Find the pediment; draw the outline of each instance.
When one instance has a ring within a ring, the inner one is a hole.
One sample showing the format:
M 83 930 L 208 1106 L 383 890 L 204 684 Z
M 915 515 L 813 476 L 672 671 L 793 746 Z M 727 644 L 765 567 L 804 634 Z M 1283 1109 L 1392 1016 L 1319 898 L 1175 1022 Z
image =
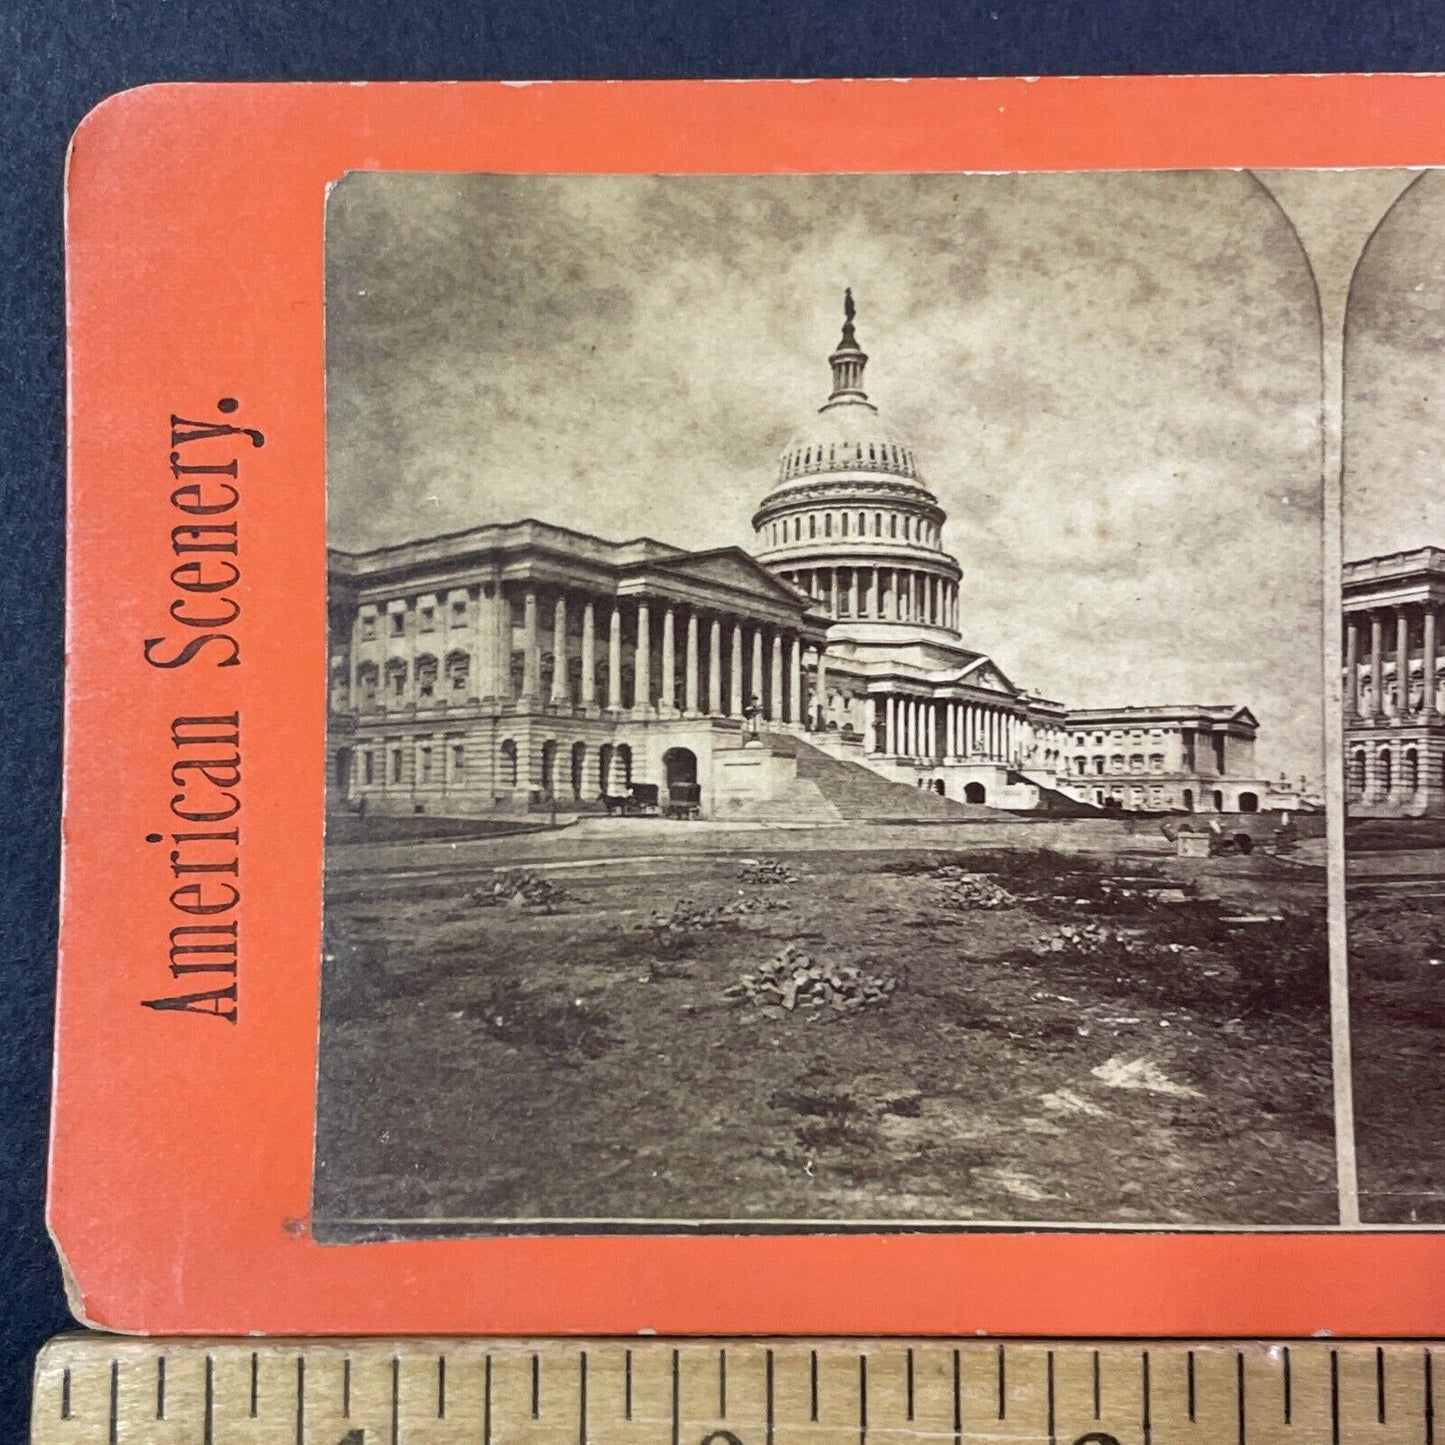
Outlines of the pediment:
M 1010 697 L 1015 696 L 1019 690 L 994 662 L 989 657 L 980 657 L 959 674 L 957 681 L 961 684 Z
M 807 606 L 811 599 L 783 581 L 739 548 L 724 548 L 705 552 L 689 553 L 660 561 L 652 561 L 642 570 L 682 579 L 707 587 L 751 593 L 791 607 Z

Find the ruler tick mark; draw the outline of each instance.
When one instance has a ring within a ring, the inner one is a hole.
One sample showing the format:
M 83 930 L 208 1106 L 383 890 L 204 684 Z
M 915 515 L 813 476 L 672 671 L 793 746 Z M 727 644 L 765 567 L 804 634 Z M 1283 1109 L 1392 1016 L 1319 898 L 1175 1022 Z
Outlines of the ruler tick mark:
M 952 1353 L 953 1379 L 953 1433 L 954 1445 L 961 1445 L 962 1425 L 961 1351 L 955 1348 Z
M 108 1435 L 109 1445 L 117 1445 L 118 1435 L 119 1373 L 119 1361 L 113 1359 L 111 1363 Z
M 1046 1389 L 1047 1411 L 1047 1430 L 1049 1445 L 1056 1445 L 1057 1436 L 1055 1386 L 1055 1360 L 1053 1350 L 1048 1350 L 1046 1357 Z
M 868 1429 L 868 1360 L 866 1354 L 860 1354 L 859 1359 L 859 1445 L 866 1445 Z
M 214 1445 L 214 1357 L 207 1353 L 205 1362 L 203 1417 L 203 1445 Z
M 1187 1352 L 1187 1398 L 1188 1418 L 1191 1423 L 1195 1423 L 1196 1415 L 1195 1370 L 1195 1354 L 1192 1349 Z
M 671 1354 L 671 1437 L 672 1445 L 679 1445 L 680 1437 L 680 1351 L 674 1347 Z
M 61 1410 L 60 1419 L 65 1420 L 71 1419 L 71 1394 L 72 1382 L 71 1369 L 67 1366 L 64 1370 L 62 1377 L 61 1398 Z
M 1330 1390 L 1331 1436 L 1333 1445 L 1339 1445 L 1340 1437 L 1339 1384 L 1339 1364 L 1337 1351 L 1332 1349 L 1330 1353 Z
M 1292 1423 L 1292 1374 L 1291 1357 L 1289 1347 L 1285 1346 L 1282 1351 L 1283 1420 L 1286 1425 Z
M 1096 1422 L 1101 1419 L 1101 1364 L 1099 1351 L 1097 1349 L 1092 1352 L 1093 1394 L 1093 1417 Z
M 489 1351 L 485 1356 L 484 1363 L 484 1416 L 483 1429 L 484 1445 L 491 1445 L 492 1425 L 492 1357 Z
M 391 1439 L 392 1445 L 398 1445 L 400 1434 L 400 1412 L 399 1408 L 400 1382 L 400 1359 L 399 1355 L 393 1355 L 391 1377 Z
M 438 1419 L 444 1419 L 446 1415 L 447 1391 L 447 1360 L 445 1354 L 439 1354 L 437 1362 L 437 1413 Z M 584 1355 L 584 1371 L 585 1369 L 585 1353 Z
M 1150 1354 L 1147 1349 L 1142 1353 L 1142 1433 L 1144 1445 L 1151 1445 L 1152 1437 L 1151 1384 Z
M 1423 1365 L 1424 1405 L 1424 1445 L 1433 1445 L 1434 1439 L 1433 1363 L 1431 1350 L 1427 1347 L 1424 1351 Z
M 624 1360 L 624 1411 L 626 1420 L 631 1421 L 632 1417 L 632 1387 L 633 1383 L 632 1368 L 632 1349 L 626 1349 Z
M 1006 1417 L 1006 1401 L 1007 1395 L 1006 1372 L 1006 1363 L 1004 1349 L 1001 1344 L 997 1349 L 997 1380 L 998 1402 L 998 1419 L 1003 1421 Z
M 814 1350 L 810 1352 L 810 1419 L 812 1423 L 817 1423 L 819 1418 L 819 1395 L 818 1362 L 817 1352 Z
M 727 1354 L 725 1348 L 720 1348 L 718 1360 L 719 1380 L 719 1418 L 725 1420 L 727 1415 Z
M 155 1416 L 157 1420 L 165 1420 L 166 1400 L 166 1359 L 164 1354 L 157 1359 L 156 1393 L 156 1409 Z
M 1377 1404 L 1377 1423 L 1384 1424 L 1386 1420 L 1385 1362 L 1383 1348 L 1377 1345 L 1376 1350 L 1376 1382 Z
M 914 1381 L 914 1373 L 915 1365 L 913 1348 L 908 1348 L 906 1352 L 906 1418 L 910 1423 L 915 1419 Z
M 349 1355 L 343 1359 L 342 1368 L 342 1414 L 344 1419 L 349 1419 L 351 1411 L 351 1359 Z
M 256 1418 L 258 1411 L 258 1353 L 253 1351 L 250 1358 L 250 1389 L 249 1412 L 250 1418 Z
M 295 1435 L 296 1445 L 305 1445 L 305 1357 L 298 1355 L 296 1361 L 296 1428 Z
M 540 1359 L 538 1353 L 533 1352 L 531 1356 L 531 1419 L 539 1419 L 540 1407 Z
M 1239 1445 L 1245 1445 L 1246 1435 L 1245 1372 L 1244 1359 L 1242 1352 L 1236 1351 L 1237 1434 Z
M 766 1351 L 765 1362 L 765 1445 L 773 1445 L 775 1425 L 774 1366 L 774 1351 L 770 1348 Z
M 588 1445 L 588 1402 L 587 1395 L 588 1373 L 588 1357 L 585 1349 L 580 1352 L 579 1363 L 579 1445 Z

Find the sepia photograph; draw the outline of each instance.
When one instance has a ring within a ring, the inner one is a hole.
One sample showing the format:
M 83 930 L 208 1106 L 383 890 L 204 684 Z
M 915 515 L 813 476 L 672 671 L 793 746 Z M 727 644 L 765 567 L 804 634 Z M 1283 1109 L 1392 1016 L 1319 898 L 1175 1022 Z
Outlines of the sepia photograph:
M 1436 171 L 1412 178 L 1375 229 L 1354 273 L 1345 334 L 1343 525 L 1343 690 L 1346 802 L 1346 872 L 1354 1092 L 1360 1208 L 1364 1223 L 1409 1225 L 1445 1223 L 1445 965 L 1445 668 L 1439 655 L 1445 596 L 1445 390 L 1439 371 L 1445 336 L 1445 264 L 1437 250 L 1445 218 L 1445 179 Z
M 350 172 L 330 191 L 326 221 L 329 700 L 322 981 L 313 1229 L 322 1242 L 539 1232 L 1020 1227 L 1275 1228 L 1337 1225 L 1326 883 L 1321 311 L 1307 255 L 1265 180 L 1235 171 L 1026 175 L 520 176 Z M 1352 300 L 1347 375 L 1347 717 L 1351 869 L 1352 940 L 1383 978 L 1375 1022 L 1396 1048 L 1378 1089 L 1357 1084 L 1357 1108 L 1438 1132 L 1442 1110 L 1399 1090 L 1400 1048 L 1426 1059 L 1445 922 L 1445 723 L 1436 704 L 1435 611 L 1445 590 L 1445 531 L 1433 502 L 1445 413 L 1431 404 L 1445 301 L 1437 212 L 1421 208 L 1390 247 L 1374 240 Z M 1436 1217 L 1425 1177 L 1378 1184 L 1411 1217 Z M 1349 517 L 1351 467 L 1368 476 L 1368 500 Z M 1406 199 L 1445 208 L 1420 182 Z

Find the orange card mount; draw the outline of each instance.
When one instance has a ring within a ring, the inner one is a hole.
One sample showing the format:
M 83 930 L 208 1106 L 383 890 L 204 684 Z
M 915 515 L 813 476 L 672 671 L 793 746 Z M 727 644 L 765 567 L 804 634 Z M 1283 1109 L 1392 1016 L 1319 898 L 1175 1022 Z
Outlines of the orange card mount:
M 825 82 L 153 86 L 105 101 L 76 132 L 67 175 L 70 519 L 64 867 L 50 1222 L 86 1322 L 153 1333 L 1418 1335 L 1445 1331 L 1430 1080 L 1387 1051 L 1430 1016 L 1397 968 L 1380 987 L 1406 1003 L 1371 1035 L 1369 1080 L 1350 1071 L 1337 536 L 1352 392 L 1339 360 L 1355 263 L 1376 256 L 1364 331 L 1435 280 L 1368 240 L 1393 208 L 1429 235 L 1430 167 L 1445 164 L 1445 79 L 1338 76 Z M 1422 582 L 1361 664 L 1372 706 L 1420 741 L 1358 787 L 1391 815 L 1441 767 L 1431 704 L 1385 700 L 1395 677 L 1434 678 L 1434 593 Z

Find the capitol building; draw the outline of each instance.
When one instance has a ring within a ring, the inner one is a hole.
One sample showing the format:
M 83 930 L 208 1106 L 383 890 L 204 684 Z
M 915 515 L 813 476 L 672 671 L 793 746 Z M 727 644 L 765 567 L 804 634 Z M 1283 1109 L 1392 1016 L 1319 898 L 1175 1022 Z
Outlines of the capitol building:
M 1188 704 L 1077 710 L 1021 687 L 995 658 L 965 642 L 966 574 L 946 545 L 946 517 L 910 445 L 869 401 L 850 295 L 827 398 L 783 450 L 773 484 L 753 514 L 754 547 L 688 551 L 648 537 L 614 542 L 528 518 L 362 551 L 329 552 L 329 782 L 331 807 L 444 815 L 543 808 L 592 809 L 636 783 L 697 787 L 703 816 L 826 822 L 856 816 L 917 816 L 923 802 L 940 817 L 984 810 L 1250 812 L 1299 802 L 1258 775 L 1253 757 L 1257 722 L 1246 706 Z

